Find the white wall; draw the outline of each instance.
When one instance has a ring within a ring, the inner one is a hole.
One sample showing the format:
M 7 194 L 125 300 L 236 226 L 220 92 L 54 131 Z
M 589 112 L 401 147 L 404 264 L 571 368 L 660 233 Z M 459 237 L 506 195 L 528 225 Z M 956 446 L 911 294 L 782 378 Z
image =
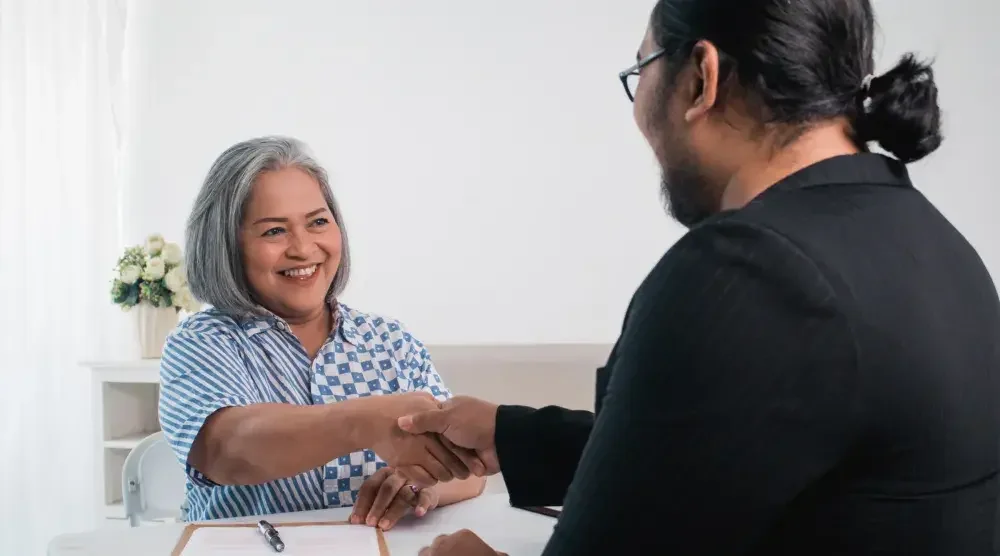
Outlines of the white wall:
M 910 173 L 917 186 L 973 244 L 991 272 L 995 283 L 1000 284 L 1000 222 L 997 217 L 997 208 L 1000 204 L 1000 186 L 995 177 L 995 162 L 1000 151 L 1000 116 L 995 93 L 1000 87 L 1000 69 L 994 61 L 998 48 L 993 38 L 995 23 L 1000 20 L 1000 3 L 995 0 L 952 0 L 944 3 L 933 0 L 875 0 L 881 34 L 882 71 L 889 68 L 905 51 L 915 51 L 935 60 L 935 78 L 940 90 L 940 101 L 944 114 L 944 130 L 946 138 L 941 148 L 925 160 L 911 166 Z
M 635 127 L 617 72 L 631 64 L 643 33 L 649 5 L 643 1 L 622 5 L 574 0 L 483 2 L 386 0 L 358 2 L 228 0 L 210 1 L 137 2 L 130 34 L 136 40 L 130 65 L 135 91 L 126 175 L 133 188 L 127 201 L 126 232 L 135 239 L 157 229 L 176 239 L 205 171 L 218 153 L 236 140 L 267 133 L 292 134 L 310 143 L 329 169 L 349 227 L 357 268 L 345 300 L 365 310 L 386 312 L 402 319 L 429 343 L 504 342 L 604 342 L 614 340 L 631 292 L 680 230 L 664 218 L 657 191 L 658 169 Z
M 134 2 L 129 17 L 130 126 L 125 159 L 125 235 L 134 242 L 153 230 L 179 240 L 190 204 L 213 157 L 235 141 L 262 134 L 291 134 L 309 142 L 330 171 L 347 218 L 357 269 L 345 300 L 360 308 L 397 315 L 429 343 L 610 342 L 616 337 L 629 296 L 651 266 L 682 232 L 663 215 L 658 194 L 658 170 L 634 123 L 616 73 L 631 63 L 654 1 L 522 0 L 491 2 L 448 0 L 289 1 L 235 0 L 177 0 L 169 2 Z M 931 0 L 883 0 L 877 3 L 888 62 L 910 48 L 935 56 L 949 136 L 940 153 L 913 168 L 915 180 L 977 247 L 995 276 L 1000 276 L 1000 248 L 990 213 L 999 197 L 987 167 L 998 143 L 989 132 L 1000 126 L 1000 117 L 987 97 L 1000 83 L 985 25 L 1000 18 L 998 2 L 953 0 L 946 10 Z

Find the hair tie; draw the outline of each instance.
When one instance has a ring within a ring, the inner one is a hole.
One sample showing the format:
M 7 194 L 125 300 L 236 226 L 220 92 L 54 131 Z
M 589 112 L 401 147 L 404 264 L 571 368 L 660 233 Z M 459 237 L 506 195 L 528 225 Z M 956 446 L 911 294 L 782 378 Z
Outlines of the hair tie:
M 863 78 L 861 85 L 861 91 L 864 98 L 870 97 L 870 92 L 871 84 L 874 78 L 874 74 L 868 74 Z

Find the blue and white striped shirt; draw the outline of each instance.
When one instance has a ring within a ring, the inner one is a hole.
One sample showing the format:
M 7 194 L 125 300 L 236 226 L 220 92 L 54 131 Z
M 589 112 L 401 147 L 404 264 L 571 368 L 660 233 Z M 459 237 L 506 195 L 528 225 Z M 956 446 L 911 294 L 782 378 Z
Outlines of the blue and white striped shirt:
M 339 303 L 334 309 L 338 325 L 312 361 L 284 321 L 274 315 L 237 321 L 212 308 L 187 317 L 168 337 L 161 360 L 159 415 L 161 428 L 188 475 L 184 519 L 190 521 L 300 511 L 353 505 L 362 482 L 385 464 L 370 450 L 347 454 L 325 465 L 290 478 L 253 486 L 225 486 L 216 484 L 186 462 L 193 442 L 208 416 L 220 409 L 262 403 L 284 403 L 302 405 L 333 403 L 346 399 L 399 392 L 425 391 L 442 401 L 450 396 L 422 343 L 407 332 L 399 322 L 356 311 Z

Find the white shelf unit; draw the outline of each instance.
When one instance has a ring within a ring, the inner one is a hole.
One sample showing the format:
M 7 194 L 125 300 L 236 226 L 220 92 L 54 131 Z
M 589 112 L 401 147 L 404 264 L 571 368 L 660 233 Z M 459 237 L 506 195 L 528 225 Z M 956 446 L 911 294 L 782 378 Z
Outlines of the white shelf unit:
M 96 461 L 95 487 L 97 504 L 96 513 L 98 527 L 128 526 L 122 503 L 122 470 L 126 456 L 143 438 L 160 429 L 157 409 L 159 397 L 159 358 L 133 361 L 113 361 L 84 363 L 91 371 L 93 396 Z

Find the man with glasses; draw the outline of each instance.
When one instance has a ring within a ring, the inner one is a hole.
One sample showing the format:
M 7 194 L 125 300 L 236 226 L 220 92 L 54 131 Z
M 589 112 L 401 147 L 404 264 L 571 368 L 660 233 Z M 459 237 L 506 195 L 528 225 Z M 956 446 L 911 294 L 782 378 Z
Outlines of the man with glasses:
M 942 142 L 933 70 L 909 54 L 885 74 L 873 75 L 874 19 L 870 0 L 658 0 L 635 65 L 620 74 L 640 129 L 663 167 L 662 190 L 674 218 L 689 228 L 639 286 L 629 306 L 621 335 L 597 380 L 596 415 L 562 409 L 500 406 L 461 396 L 425 413 L 400 418 L 399 427 L 413 433 L 436 433 L 479 456 L 492 473 L 502 472 L 514 505 L 564 505 L 544 556 L 636 553 L 719 556 L 886 555 L 928 556 L 991 556 L 997 504 L 1000 424 L 1000 303 L 993 281 L 974 249 L 910 182 L 905 165 L 931 154 Z M 473 556 L 497 554 L 470 531 L 439 537 L 420 556 Z M 893 157 L 868 152 L 870 142 L 876 142 Z
M 625 89 L 628 98 L 630 102 L 634 102 L 635 98 L 635 92 L 638 86 L 642 69 L 658 59 L 666 52 L 662 48 L 656 50 L 644 58 L 638 52 L 636 56 L 637 61 L 634 65 L 620 73 L 619 76 Z

